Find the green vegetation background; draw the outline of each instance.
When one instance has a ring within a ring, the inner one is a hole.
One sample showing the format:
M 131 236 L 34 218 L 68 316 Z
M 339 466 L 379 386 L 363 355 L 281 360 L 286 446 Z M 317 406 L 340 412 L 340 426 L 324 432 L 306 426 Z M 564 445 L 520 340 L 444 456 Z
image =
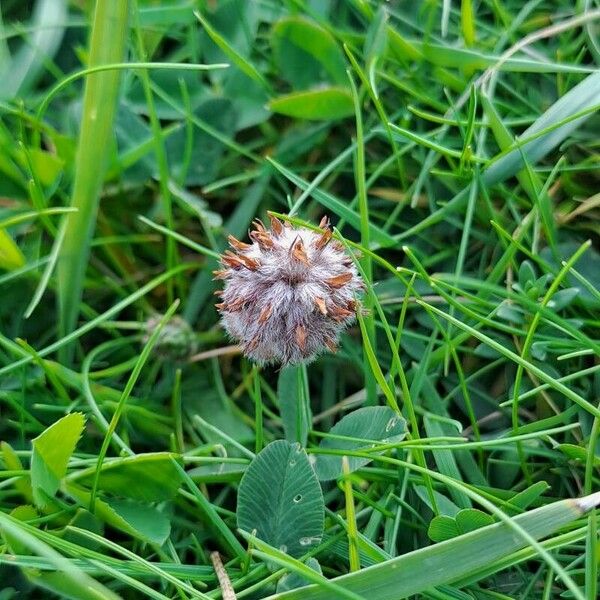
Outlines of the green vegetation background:
M 405 2 L 310 0 L 134 1 L 2 0 L 0 21 L 0 598 L 218 598 L 232 599 L 215 574 L 212 551 L 218 551 L 238 598 L 275 598 L 595 599 L 598 591 L 598 532 L 594 501 L 569 501 L 598 490 L 600 451 L 600 326 L 599 183 L 600 9 L 594 0 L 482 0 Z M 212 276 L 230 233 L 244 240 L 253 218 L 265 218 L 267 209 L 313 227 L 327 213 L 369 284 L 358 323 L 343 336 L 339 350 L 303 367 L 258 369 L 240 356 L 218 325 Z

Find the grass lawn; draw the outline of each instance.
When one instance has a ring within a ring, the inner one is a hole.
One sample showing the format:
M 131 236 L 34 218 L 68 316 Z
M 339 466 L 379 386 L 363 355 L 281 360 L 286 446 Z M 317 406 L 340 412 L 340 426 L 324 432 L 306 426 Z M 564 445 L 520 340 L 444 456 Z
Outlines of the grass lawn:
M 599 592 L 600 412 L 600 5 L 597 0 L 53 0 L 2 0 L 0 19 L 0 600 L 67 598 L 79 600 L 177 599 L 386 600 L 596 600 Z

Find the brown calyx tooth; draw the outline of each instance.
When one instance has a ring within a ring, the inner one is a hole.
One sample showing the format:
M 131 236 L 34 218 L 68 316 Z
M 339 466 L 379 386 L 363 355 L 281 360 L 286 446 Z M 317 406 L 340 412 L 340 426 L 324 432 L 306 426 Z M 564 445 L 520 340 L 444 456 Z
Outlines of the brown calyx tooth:
M 331 353 L 336 353 L 338 349 L 338 345 L 333 339 L 329 338 L 328 337 L 325 341 L 325 344 L 328 349 Z
M 262 250 L 273 249 L 274 243 L 268 231 L 252 231 L 249 235 L 251 239 L 259 245 Z
M 326 284 L 335 289 L 339 288 L 346 284 L 353 278 L 353 274 L 350 272 L 344 273 L 328 279 L 326 280 Z
M 212 271 L 213 276 L 213 280 L 220 280 L 225 279 L 228 275 L 230 270 L 226 269 L 219 269 L 217 270 Z
M 299 236 L 292 246 L 291 253 L 292 257 L 302 263 L 308 266 L 309 262 L 308 256 L 301 238 Z
M 256 231 L 264 233 L 268 232 L 261 220 L 257 218 L 253 220 L 252 224 L 256 230 Z
M 235 312 L 242 309 L 246 303 L 246 299 L 238 297 L 234 300 L 228 303 L 227 310 L 230 312 Z
M 257 270 L 260 265 L 259 261 L 244 255 L 239 254 L 235 254 L 230 251 L 226 251 L 223 255 L 221 260 L 225 264 L 233 268 L 245 267 L 250 270 Z
M 273 307 L 272 305 L 268 305 L 264 308 L 263 308 L 258 318 L 258 323 L 264 323 L 268 320 L 271 315 L 273 311 Z
M 280 220 L 276 217 L 270 212 L 267 212 L 268 215 L 270 220 L 272 233 L 273 232 L 276 236 L 279 236 L 283 231 L 283 225 Z
M 314 244 L 316 249 L 320 250 L 322 249 L 328 244 L 332 237 L 332 232 L 330 229 L 326 229 L 320 237 Z
M 254 338 L 248 342 L 247 341 L 244 345 L 244 351 L 247 352 L 252 352 L 257 347 L 259 342 L 257 338 Z
M 324 299 L 320 297 L 316 297 L 314 300 L 315 303 L 320 312 L 325 316 L 327 315 L 327 307 Z
M 252 247 L 251 246 L 251 245 L 240 241 L 232 235 L 228 235 L 228 243 L 235 249 L 239 251 L 246 250 Z
M 339 306 L 332 306 L 329 311 L 332 318 L 336 321 L 342 321 L 355 314 L 351 311 Z
M 328 216 L 329 215 L 324 215 L 321 220 L 319 224 L 319 228 L 324 229 L 329 229 L 330 225 L 330 220 Z
M 295 332 L 295 338 L 298 345 L 300 349 L 304 352 L 306 348 L 306 341 L 307 335 L 306 328 L 302 325 L 298 325 Z

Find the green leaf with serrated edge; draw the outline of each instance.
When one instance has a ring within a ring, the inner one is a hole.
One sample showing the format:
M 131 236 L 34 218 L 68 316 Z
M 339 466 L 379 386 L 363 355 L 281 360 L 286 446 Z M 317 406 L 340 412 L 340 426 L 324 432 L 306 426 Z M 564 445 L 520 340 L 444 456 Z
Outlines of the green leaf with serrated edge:
M 322 540 L 324 524 L 324 503 L 321 488 L 304 450 L 299 444 L 291 444 L 283 439 L 268 445 L 254 458 L 241 480 L 238 493 L 237 516 L 238 528 L 248 532 L 256 531 L 255 535 L 269 544 L 295 557 L 301 556 Z
M 373 443 L 394 442 L 402 440 L 406 434 L 406 421 L 390 408 L 386 406 L 364 407 L 356 410 L 342 418 L 331 430 L 330 434 L 355 439 L 324 438 L 319 445 L 320 449 L 357 451 L 372 447 Z M 315 468 L 317 475 L 321 481 L 335 479 L 342 475 L 342 456 L 336 455 L 316 454 Z M 351 472 L 369 463 L 369 459 L 349 456 L 348 461 Z
M 80 413 L 70 413 L 49 427 L 33 441 L 33 450 L 31 462 L 31 481 L 35 503 L 39 506 L 45 506 L 48 498 L 52 498 L 59 488 L 60 480 L 66 475 L 68 462 L 74 451 L 85 425 L 85 417 Z

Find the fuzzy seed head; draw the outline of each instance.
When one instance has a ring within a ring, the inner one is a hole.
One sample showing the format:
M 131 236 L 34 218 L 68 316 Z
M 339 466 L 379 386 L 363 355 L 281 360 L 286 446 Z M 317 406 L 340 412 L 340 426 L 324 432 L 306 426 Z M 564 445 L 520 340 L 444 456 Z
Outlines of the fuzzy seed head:
M 175 315 L 163 326 L 153 350 L 156 355 L 168 359 L 178 361 L 184 361 L 197 351 L 197 341 L 194 333 L 189 323 L 179 316 Z M 162 319 L 162 315 L 156 315 L 147 320 L 145 324 L 145 332 L 142 338 L 142 343 L 145 345 L 154 331 L 158 326 Z
M 259 220 L 254 221 L 254 230 L 248 235 L 252 243 L 246 244 L 230 236 L 229 241 L 232 251 L 226 251 L 221 258 L 222 268 L 215 272 L 215 278 L 225 280 L 224 289 L 217 292 L 220 302 L 216 305 L 221 314 L 222 323 L 228 334 L 242 346 L 245 355 L 259 363 L 280 363 L 284 365 L 310 361 L 327 348 L 334 352 L 341 332 L 354 321 L 357 308 L 355 296 L 365 287 L 356 268 L 341 243 L 333 240 L 327 217 L 321 220 L 320 231 L 292 227 L 271 216 L 271 230 Z

